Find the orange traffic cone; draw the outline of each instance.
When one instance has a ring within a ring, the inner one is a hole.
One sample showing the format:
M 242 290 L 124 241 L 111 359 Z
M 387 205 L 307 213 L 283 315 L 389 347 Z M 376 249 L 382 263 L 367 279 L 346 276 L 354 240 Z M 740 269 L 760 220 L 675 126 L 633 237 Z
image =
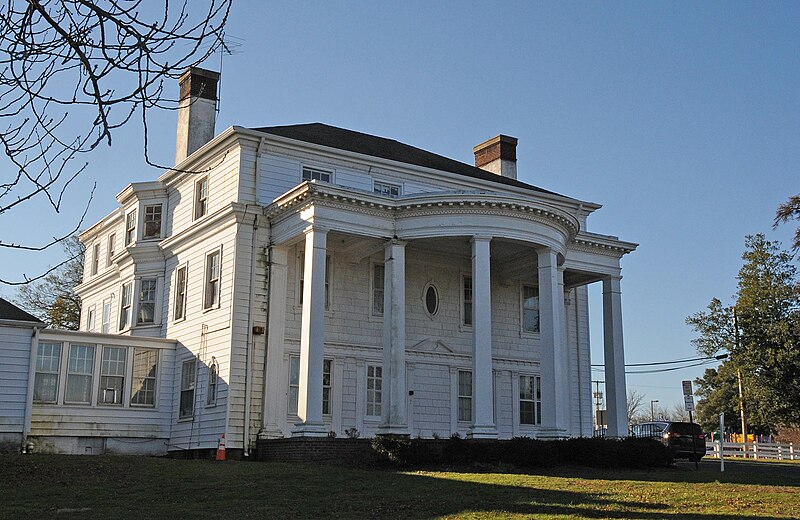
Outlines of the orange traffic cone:
M 219 441 L 217 450 L 215 460 L 220 461 L 226 461 L 226 453 L 225 438 L 225 434 L 222 434 Z

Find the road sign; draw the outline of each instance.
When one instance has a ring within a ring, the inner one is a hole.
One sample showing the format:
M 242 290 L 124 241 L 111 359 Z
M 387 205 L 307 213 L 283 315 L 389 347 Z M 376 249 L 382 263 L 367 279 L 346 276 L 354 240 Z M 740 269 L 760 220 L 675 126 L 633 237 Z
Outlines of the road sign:
M 695 410 L 693 398 L 694 397 L 690 394 L 691 395 L 684 395 L 685 410 L 690 412 Z
M 683 395 L 685 396 L 689 395 L 689 396 L 693 394 L 692 387 L 692 382 L 689 380 L 683 380 L 682 383 Z

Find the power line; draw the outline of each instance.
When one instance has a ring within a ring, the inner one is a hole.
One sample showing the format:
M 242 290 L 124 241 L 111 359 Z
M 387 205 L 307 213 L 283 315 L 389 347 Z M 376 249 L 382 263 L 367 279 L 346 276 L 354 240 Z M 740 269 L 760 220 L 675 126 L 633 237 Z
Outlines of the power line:
M 698 363 L 696 363 L 678 367 L 674 367 L 664 368 L 649 370 L 629 371 L 625 370 L 625 374 L 648 374 L 668 372 L 673 371 L 700 366 L 712 364 L 717 359 L 711 358 L 713 359 L 706 359 Z M 602 371 L 602 369 L 598 368 L 593 365 L 592 370 L 598 371 Z
M 632 363 L 623 365 L 626 367 L 653 366 L 674 364 L 709 360 L 709 361 L 720 360 L 727 358 L 729 354 L 719 354 L 721 355 L 707 357 L 691 358 L 681 360 L 665 361 L 661 362 L 641 363 Z M 604 364 L 592 364 L 591 367 L 604 367 Z

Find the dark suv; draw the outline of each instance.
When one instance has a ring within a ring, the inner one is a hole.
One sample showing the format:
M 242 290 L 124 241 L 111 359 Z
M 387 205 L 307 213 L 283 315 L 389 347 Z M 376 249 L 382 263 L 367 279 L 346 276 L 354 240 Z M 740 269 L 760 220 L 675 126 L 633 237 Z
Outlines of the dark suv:
M 631 427 L 630 436 L 659 439 L 665 445 L 672 448 L 675 458 L 687 458 L 691 460 L 700 460 L 706 453 L 706 438 L 699 424 L 684 422 L 655 421 L 635 425 Z

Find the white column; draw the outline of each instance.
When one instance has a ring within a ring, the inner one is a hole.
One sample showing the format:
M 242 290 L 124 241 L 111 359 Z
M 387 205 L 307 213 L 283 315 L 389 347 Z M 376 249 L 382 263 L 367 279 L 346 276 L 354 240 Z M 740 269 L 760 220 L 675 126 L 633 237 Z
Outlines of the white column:
M 378 434 L 409 435 L 406 413 L 407 403 L 405 349 L 405 241 L 391 240 L 385 246 L 384 280 L 384 303 L 382 401 L 382 421 Z
M 305 251 L 303 295 L 301 330 L 298 404 L 298 413 L 299 421 L 292 432 L 292 436 L 326 436 L 327 432 L 322 417 L 322 382 L 324 350 L 325 275 L 327 230 L 316 226 L 311 226 L 305 230 Z
M 285 415 L 281 420 L 279 402 L 274 396 L 285 394 L 285 386 L 288 380 L 287 375 L 283 369 L 283 363 L 285 328 L 287 276 L 287 264 L 288 252 L 285 247 L 274 247 L 271 254 L 271 261 L 269 279 L 269 314 L 267 327 L 265 380 L 264 411 L 263 429 L 261 435 L 265 438 L 278 438 L 283 436 L 282 428 L 285 424 Z
M 603 314 L 605 378 L 608 428 L 607 436 L 612 437 L 626 436 L 628 432 L 627 404 L 624 359 L 620 277 L 610 277 L 603 279 Z
M 540 321 L 541 381 L 542 420 L 539 438 L 557 438 L 567 436 L 566 420 L 568 411 L 564 404 L 564 396 L 568 391 L 568 381 L 566 371 L 566 353 L 563 321 L 564 317 L 563 273 L 559 271 L 557 263 L 557 253 L 549 248 L 538 249 L 538 270 Z
M 498 435 L 493 416 L 492 351 L 492 342 L 490 254 L 490 237 L 475 236 L 472 240 L 473 328 L 473 399 L 475 416 L 473 425 L 467 436 L 474 438 L 497 438 Z

